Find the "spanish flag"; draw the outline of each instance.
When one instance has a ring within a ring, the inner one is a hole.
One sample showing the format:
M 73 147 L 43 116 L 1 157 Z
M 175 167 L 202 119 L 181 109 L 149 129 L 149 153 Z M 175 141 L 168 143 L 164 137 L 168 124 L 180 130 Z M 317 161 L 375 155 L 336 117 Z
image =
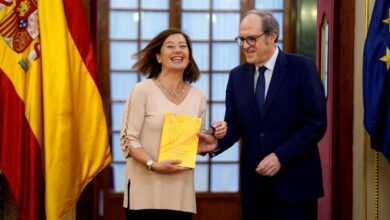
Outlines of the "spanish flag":
M 83 189 L 98 173 L 110 163 L 111 159 L 106 122 L 101 98 L 98 88 L 98 83 L 91 42 L 84 17 L 81 0 L 1 0 L 0 5 L 0 129 L 0 169 L 9 183 L 19 208 L 20 218 L 25 219 L 61 219 L 74 207 Z

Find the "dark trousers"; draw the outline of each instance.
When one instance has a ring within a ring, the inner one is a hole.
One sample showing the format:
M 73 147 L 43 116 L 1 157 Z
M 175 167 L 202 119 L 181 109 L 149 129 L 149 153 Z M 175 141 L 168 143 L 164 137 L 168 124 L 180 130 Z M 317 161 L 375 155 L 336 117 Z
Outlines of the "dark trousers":
M 256 201 L 248 206 L 243 208 L 243 220 L 317 220 L 317 199 L 302 202 L 302 203 L 289 204 L 283 201 L 280 197 L 275 191 L 269 181 L 262 182 L 256 192 Z
M 176 220 L 191 220 L 193 215 L 193 214 L 194 213 L 171 210 L 151 209 L 136 210 L 132 210 L 125 208 L 125 212 L 126 218 L 128 220 Z

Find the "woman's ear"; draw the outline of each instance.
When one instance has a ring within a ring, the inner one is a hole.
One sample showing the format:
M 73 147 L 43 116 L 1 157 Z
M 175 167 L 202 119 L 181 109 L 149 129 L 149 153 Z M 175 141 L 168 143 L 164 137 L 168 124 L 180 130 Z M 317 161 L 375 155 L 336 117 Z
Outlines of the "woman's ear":
M 162 63 L 161 62 L 160 54 L 156 54 L 156 58 L 158 63 Z

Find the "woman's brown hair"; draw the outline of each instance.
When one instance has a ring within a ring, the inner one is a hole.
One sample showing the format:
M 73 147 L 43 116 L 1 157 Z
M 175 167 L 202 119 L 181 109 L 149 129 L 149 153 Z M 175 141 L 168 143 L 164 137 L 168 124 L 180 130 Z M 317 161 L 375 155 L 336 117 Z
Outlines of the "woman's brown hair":
M 179 29 L 175 28 L 171 28 L 161 32 L 154 38 L 149 42 L 145 48 L 134 54 L 134 56 L 137 60 L 137 61 L 132 68 L 138 71 L 143 75 L 145 75 L 149 78 L 157 78 L 160 73 L 162 68 L 161 64 L 157 62 L 156 54 L 160 54 L 161 48 L 165 40 L 170 36 L 174 34 L 181 34 L 185 38 L 187 46 L 189 50 L 189 63 L 184 71 L 183 77 L 183 81 L 191 83 L 196 81 L 199 77 L 200 73 L 199 69 L 193 57 L 192 50 L 191 41 L 188 35 L 183 32 Z

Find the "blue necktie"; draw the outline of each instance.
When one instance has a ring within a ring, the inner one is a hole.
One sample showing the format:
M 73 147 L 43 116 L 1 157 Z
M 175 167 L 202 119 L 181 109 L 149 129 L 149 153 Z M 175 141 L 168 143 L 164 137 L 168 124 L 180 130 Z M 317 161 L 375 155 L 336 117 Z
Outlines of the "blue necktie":
M 262 112 L 265 98 L 265 78 L 264 74 L 267 68 L 264 66 L 263 66 L 258 69 L 259 75 L 257 81 L 255 93 L 258 110 L 261 116 Z

